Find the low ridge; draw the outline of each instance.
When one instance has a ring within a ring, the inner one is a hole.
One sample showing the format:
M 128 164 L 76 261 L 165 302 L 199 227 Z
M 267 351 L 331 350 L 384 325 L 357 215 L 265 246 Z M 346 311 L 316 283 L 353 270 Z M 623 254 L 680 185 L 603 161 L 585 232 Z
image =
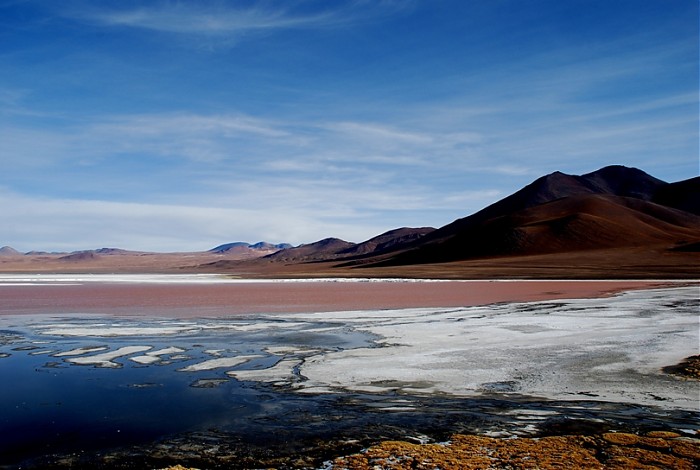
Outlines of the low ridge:
M 308 262 L 333 259 L 337 258 L 342 251 L 354 246 L 356 244 L 336 238 L 327 238 L 316 242 L 285 249 L 266 256 L 263 258 L 270 261 L 279 261 L 287 263 L 292 262 Z

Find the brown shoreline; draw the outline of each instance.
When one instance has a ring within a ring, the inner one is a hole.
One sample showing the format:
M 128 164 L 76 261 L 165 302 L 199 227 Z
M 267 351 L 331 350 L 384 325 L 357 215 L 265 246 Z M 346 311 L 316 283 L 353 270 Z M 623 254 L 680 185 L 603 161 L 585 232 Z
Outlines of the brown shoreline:
M 152 316 L 186 318 L 265 313 L 286 313 L 415 308 L 449 308 L 509 302 L 550 300 L 557 299 L 602 297 L 628 290 L 655 288 L 670 284 L 663 281 L 476 281 L 407 282 L 376 281 L 372 282 L 259 282 L 204 284 L 164 284 L 91 282 L 68 285 L 54 285 L 0 286 L 0 315 L 27 314 L 100 314 Z

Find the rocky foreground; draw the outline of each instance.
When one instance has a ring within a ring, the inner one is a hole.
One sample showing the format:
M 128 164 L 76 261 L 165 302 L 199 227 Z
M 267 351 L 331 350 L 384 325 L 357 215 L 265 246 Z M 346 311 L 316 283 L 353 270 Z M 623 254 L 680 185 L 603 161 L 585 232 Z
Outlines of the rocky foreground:
M 371 447 L 360 453 L 338 458 L 323 467 L 330 470 L 367 470 L 452 469 L 456 470 L 497 469 L 620 469 L 643 469 L 647 470 L 662 469 L 688 470 L 697 469 L 700 464 L 700 439 L 682 437 L 676 433 L 664 431 L 655 431 L 643 435 L 615 432 L 592 436 L 556 436 L 537 438 L 502 439 L 469 435 L 455 435 L 449 442 L 436 444 L 418 444 L 400 441 L 387 441 Z M 164 470 L 197 470 L 177 465 Z M 294 468 L 307 468 L 301 459 Z
M 455 435 L 449 442 L 440 444 L 418 444 L 396 441 L 387 441 L 371 447 L 364 452 L 335 459 L 330 467 L 334 470 L 360 470 L 373 469 L 392 470 L 415 469 L 566 469 L 679 469 L 700 469 L 700 439 L 685 437 L 673 432 L 653 431 L 643 435 L 615 432 L 591 436 L 555 436 L 539 438 L 502 439 L 469 435 Z M 700 379 L 700 355 L 688 358 L 680 364 L 666 368 L 666 372 L 693 380 Z
M 390 469 L 552 469 L 572 468 L 603 469 L 697 469 L 700 462 L 700 439 L 685 438 L 675 433 L 658 431 L 642 436 L 625 433 L 607 433 L 597 436 L 563 436 L 536 438 L 502 439 L 476 436 L 455 435 L 450 442 L 443 444 L 415 444 L 404 442 L 385 442 L 370 448 L 362 453 L 335 459 L 331 468 L 339 470 Z

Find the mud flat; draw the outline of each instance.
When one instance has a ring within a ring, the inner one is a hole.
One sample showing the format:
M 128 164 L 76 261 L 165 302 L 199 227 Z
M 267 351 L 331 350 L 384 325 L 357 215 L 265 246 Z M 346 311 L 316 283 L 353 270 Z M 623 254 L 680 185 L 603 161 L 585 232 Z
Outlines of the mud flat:
M 40 274 L 20 275 L 0 274 L 0 315 L 15 314 L 34 314 L 87 313 L 123 315 L 156 315 L 181 318 L 263 313 L 294 313 L 416 308 L 458 307 L 511 302 L 608 296 L 621 291 L 679 284 L 673 281 L 550 281 L 543 280 L 459 281 L 392 279 L 345 279 L 257 280 L 237 279 L 219 275 L 59 275 Z

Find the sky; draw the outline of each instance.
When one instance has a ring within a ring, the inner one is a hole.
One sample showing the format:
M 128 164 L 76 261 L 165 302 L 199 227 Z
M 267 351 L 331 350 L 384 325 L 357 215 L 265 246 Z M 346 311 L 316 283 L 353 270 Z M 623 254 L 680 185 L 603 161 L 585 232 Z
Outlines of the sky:
M 553 171 L 582 175 L 613 163 L 635 167 L 669 183 L 698 176 L 698 0 L 286 0 L 196 1 L 0 0 L 0 243 L 21 250 L 68 251 L 108 247 L 161 252 L 206 250 L 226 242 L 310 243 L 331 236 L 357 243 L 397 227 L 439 227 L 475 212 Z

